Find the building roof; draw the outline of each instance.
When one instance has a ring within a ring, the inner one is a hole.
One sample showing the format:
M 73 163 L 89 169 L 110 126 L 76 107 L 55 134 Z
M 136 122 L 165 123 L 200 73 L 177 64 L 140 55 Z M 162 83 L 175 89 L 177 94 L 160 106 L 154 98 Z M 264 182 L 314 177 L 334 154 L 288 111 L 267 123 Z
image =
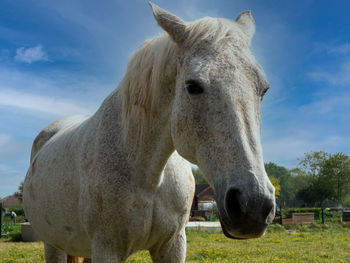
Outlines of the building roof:
M 21 205 L 21 201 L 15 196 L 14 195 L 10 195 L 0 200 L 0 203 L 1 201 L 3 207 L 10 207 L 14 206 Z
M 208 184 L 196 184 L 195 187 L 195 196 L 196 196 L 209 187 L 211 186 Z
M 214 201 L 214 192 L 212 188 L 209 184 L 197 184 L 195 190 L 195 197 L 196 197 L 198 202 L 209 201 Z

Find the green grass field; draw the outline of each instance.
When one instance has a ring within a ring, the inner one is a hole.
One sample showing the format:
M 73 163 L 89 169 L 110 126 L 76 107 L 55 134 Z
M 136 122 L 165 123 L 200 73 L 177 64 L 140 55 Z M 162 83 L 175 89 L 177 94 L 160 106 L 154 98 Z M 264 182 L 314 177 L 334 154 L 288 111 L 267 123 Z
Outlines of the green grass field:
M 329 225 L 315 225 L 311 227 L 301 226 L 289 229 L 276 225 L 271 227 L 266 235 L 260 239 L 246 240 L 231 240 L 225 237 L 222 233 L 202 231 L 188 231 L 187 236 L 187 255 L 186 262 L 192 263 L 197 262 L 302 262 L 350 262 L 350 224 L 339 225 L 331 224 Z M 44 262 L 43 249 L 43 244 L 40 242 L 27 243 L 19 242 L 13 242 L 9 239 L 4 238 L 0 240 L 0 263 L 25 262 L 39 263 Z M 130 257 L 127 262 L 151 262 L 148 252 L 141 252 Z

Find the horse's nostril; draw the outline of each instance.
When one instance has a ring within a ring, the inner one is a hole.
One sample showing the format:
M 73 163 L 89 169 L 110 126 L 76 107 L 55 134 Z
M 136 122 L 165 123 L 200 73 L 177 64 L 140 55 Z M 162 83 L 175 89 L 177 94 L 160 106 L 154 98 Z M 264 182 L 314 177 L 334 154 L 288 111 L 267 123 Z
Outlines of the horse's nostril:
M 233 219 L 237 219 L 241 217 L 242 213 L 239 197 L 241 194 L 239 190 L 233 188 L 229 190 L 226 195 L 226 205 L 225 203 L 227 213 L 228 213 L 229 218 Z
M 275 215 L 275 205 L 274 200 L 267 199 L 265 202 L 263 209 L 263 218 L 266 218 L 267 223 L 271 223 L 272 220 Z

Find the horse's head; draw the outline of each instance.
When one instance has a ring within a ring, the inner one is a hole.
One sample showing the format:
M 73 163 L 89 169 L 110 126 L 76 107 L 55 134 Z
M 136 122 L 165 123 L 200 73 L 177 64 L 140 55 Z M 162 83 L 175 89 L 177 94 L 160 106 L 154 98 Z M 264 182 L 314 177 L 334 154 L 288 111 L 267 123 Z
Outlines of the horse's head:
M 175 149 L 185 158 L 198 165 L 214 189 L 222 226 L 225 235 L 232 238 L 253 238 L 263 235 L 267 226 L 273 219 L 275 202 L 274 189 L 265 172 L 260 141 L 261 120 L 260 115 L 260 106 L 264 93 L 269 89 L 262 70 L 249 49 L 250 42 L 255 30 L 255 24 L 249 12 L 241 13 L 234 22 L 223 19 L 206 18 L 192 23 L 186 23 L 174 15 L 152 4 L 154 15 L 158 23 L 170 36 L 176 42 L 179 51 L 175 93 L 173 101 L 171 117 L 171 134 Z

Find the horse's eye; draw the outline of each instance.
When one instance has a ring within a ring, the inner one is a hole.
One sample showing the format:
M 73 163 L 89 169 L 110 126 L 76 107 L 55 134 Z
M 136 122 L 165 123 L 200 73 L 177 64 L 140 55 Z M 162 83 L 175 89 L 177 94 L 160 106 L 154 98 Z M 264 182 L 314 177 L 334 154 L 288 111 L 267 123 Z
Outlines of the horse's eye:
M 270 88 L 268 84 L 262 91 L 262 98 L 264 96 L 269 89 Z
M 186 84 L 186 88 L 189 93 L 189 94 L 193 95 L 197 95 L 203 93 L 204 90 L 203 89 L 201 85 L 198 81 L 194 80 L 187 80 L 185 84 Z
M 269 87 L 265 88 L 262 92 L 262 98 L 264 96 L 269 89 Z

